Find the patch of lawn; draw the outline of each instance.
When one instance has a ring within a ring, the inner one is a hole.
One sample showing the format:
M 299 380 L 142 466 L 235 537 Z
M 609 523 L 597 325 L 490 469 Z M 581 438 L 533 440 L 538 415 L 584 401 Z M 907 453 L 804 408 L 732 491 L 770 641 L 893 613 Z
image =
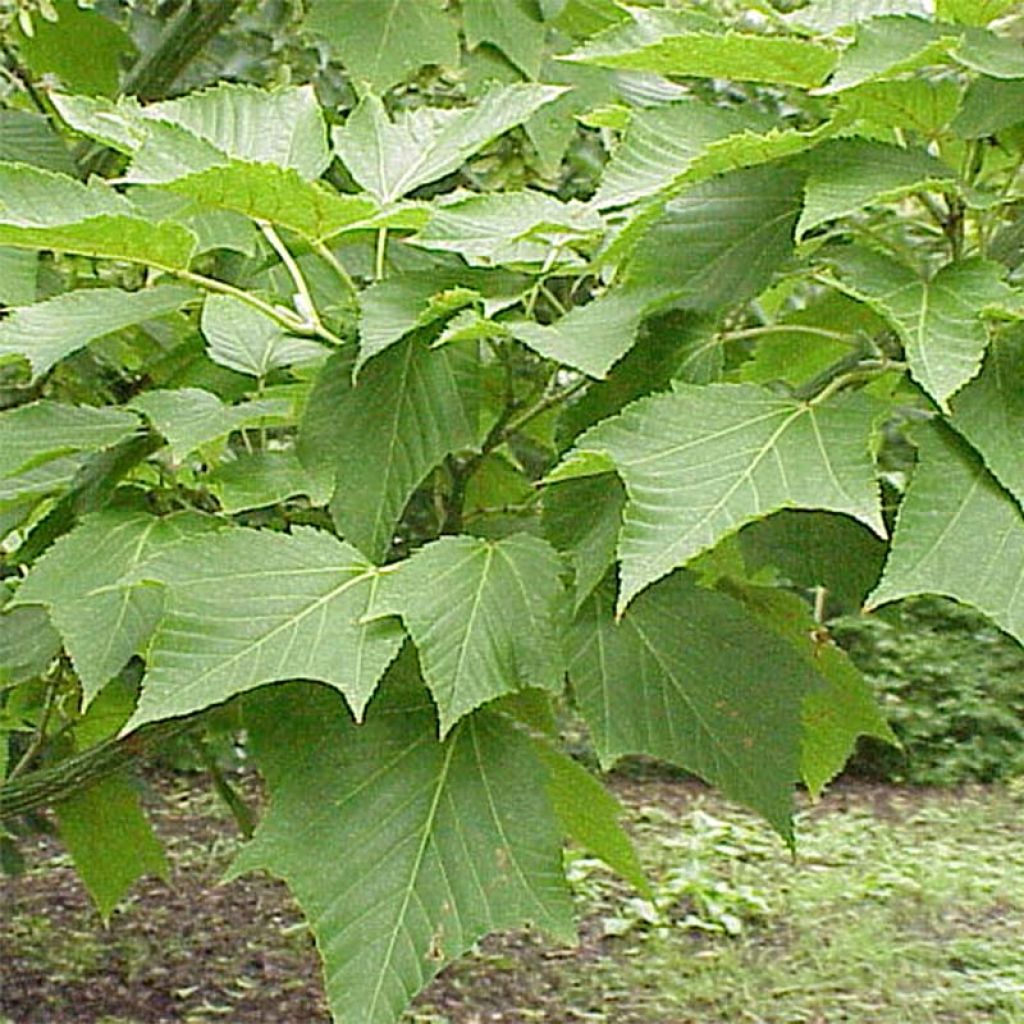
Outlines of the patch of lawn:
M 843 786 L 801 815 L 796 858 L 765 825 L 687 782 L 654 777 L 617 783 L 628 809 L 629 824 L 654 883 L 655 902 L 645 902 L 598 863 L 578 853 L 568 855 L 582 921 L 580 947 L 560 950 L 531 932 L 489 939 L 432 985 L 405 1018 L 406 1024 L 886 1024 L 1022 1024 L 1024 1011 L 1024 805 L 1004 789 L 974 788 L 953 793 L 878 786 Z M 311 939 L 281 885 L 256 876 L 220 886 L 216 883 L 238 843 L 220 806 L 176 780 L 153 809 L 174 866 L 173 884 L 145 881 L 105 932 L 98 924 L 68 864 L 48 841 L 41 842 L 28 875 L 5 883 L 0 929 L 0 1024 L 182 1024 L 327 1022 Z

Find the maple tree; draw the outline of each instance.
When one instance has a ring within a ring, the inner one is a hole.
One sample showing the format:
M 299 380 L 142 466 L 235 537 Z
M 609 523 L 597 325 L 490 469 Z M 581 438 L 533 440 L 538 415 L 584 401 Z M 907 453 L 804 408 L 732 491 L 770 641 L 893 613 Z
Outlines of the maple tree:
M 340 73 L 344 85 L 215 83 L 188 90 L 187 61 L 240 6 L 192 4 L 126 75 L 133 42 L 117 21 L 70 3 L 20 5 L 3 32 L 12 79 L 0 118 L 0 516 L 4 574 L 0 619 L 0 842 L 10 855 L 27 818 L 47 806 L 99 910 L 107 917 L 138 875 L 166 869 L 126 773 L 146 749 L 180 731 L 240 725 L 268 788 L 269 807 L 231 870 L 267 870 L 287 880 L 317 939 L 338 1021 L 391 1022 L 433 975 L 485 933 L 529 923 L 569 941 L 575 926 L 561 859 L 567 837 L 646 888 L 613 799 L 559 745 L 555 711 L 567 697 L 583 718 L 603 768 L 636 753 L 683 766 L 764 815 L 791 842 L 794 785 L 821 792 L 862 736 L 891 737 L 866 685 L 823 628 L 823 613 L 935 592 L 974 606 L 1024 643 L 1024 328 L 1022 197 L 1024 58 L 1017 5 L 997 0 L 820 0 L 786 14 L 762 4 L 737 12 L 599 0 L 316 0 L 293 28 Z M 84 30 L 97 44 L 85 62 L 59 43 Z

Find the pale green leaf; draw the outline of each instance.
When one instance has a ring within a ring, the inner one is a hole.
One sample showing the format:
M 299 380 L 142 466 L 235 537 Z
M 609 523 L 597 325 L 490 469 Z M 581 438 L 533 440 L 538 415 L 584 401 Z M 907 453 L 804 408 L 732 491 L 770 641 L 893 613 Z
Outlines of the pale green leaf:
M 88 705 L 115 674 L 146 644 L 164 608 L 163 590 L 149 583 L 131 583 L 130 574 L 157 554 L 181 544 L 198 533 L 212 529 L 215 521 L 194 513 L 179 513 L 161 519 L 132 509 L 108 508 L 84 519 L 81 524 L 58 540 L 35 565 L 15 598 L 19 604 L 43 604 L 61 634 L 83 685 L 83 704 Z
M 977 457 L 947 429 L 936 425 L 917 431 L 918 463 L 902 504 L 882 582 L 869 599 L 870 608 L 917 594 L 941 594 L 979 609 L 1019 642 L 1024 644 L 1024 518 L 1019 505 L 1003 490 Z
M 802 176 L 772 166 L 738 171 L 695 187 L 667 204 L 663 213 L 645 233 L 627 268 L 627 281 L 642 287 L 660 287 L 693 309 L 706 310 L 736 305 L 759 293 L 785 263 L 793 249 L 793 230 L 800 211 Z
M 546 32 L 544 26 L 530 13 L 528 3 L 523 0 L 463 0 L 463 23 L 467 44 L 471 49 L 485 43 L 495 46 L 528 77 L 534 79 L 539 76 L 543 55 Z
M 588 37 L 629 19 L 629 16 L 615 0 L 540 0 L 541 10 L 546 21 L 559 30 L 573 37 Z
M 182 269 L 188 266 L 195 243 L 195 237 L 181 225 L 167 222 L 153 223 L 136 215 L 130 203 L 111 189 L 98 183 L 86 186 L 71 178 L 25 165 L 0 163 L 0 195 L 4 196 L 0 210 L 0 245 L 34 249 L 51 249 L 85 255 L 140 262 L 167 269 Z
M 232 866 L 231 875 L 262 868 L 286 880 L 309 922 L 325 961 L 326 995 L 336 1019 L 352 1024 L 392 1024 L 431 977 L 489 932 L 531 923 L 569 942 L 574 938 L 572 906 L 562 872 L 560 835 L 545 791 L 548 775 L 529 740 L 508 723 L 489 715 L 474 716 L 444 743 L 436 741 L 433 711 L 422 688 L 375 703 L 364 726 L 353 726 L 338 700 L 322 688 L 275 688 L 250 701 L 246 716 L 257 759 L 268 781 L 271 805 L 251 844 L 244 848 Z
M 1024 50 L 1021 46 L 1019 40 L 999 35 L 982 28 L 969 28 L 964 31 L 960 45 L 952 51 L 952 56 L 961 64 L 975 72 L 999 79 L 1024 79 Z
M 953 403 L 952 424 L 974 447 L 983 457 L 988 468 L 1004 487 L 1014 495 L 1024 509 L 1024 445 L 1020 442 L 1024 436 L 1024 332 L 1018 329 L 1011 334 L 997 338 L 993 342 L 980 375 L 957 395 Z
M 564 90 L 555 86 L 516 84 L 493 87 L 469 107 L 449 109 L 422 107 L 402 113 L 392 122 L 381 100 L 373 95 L 366 96 L 344 124 L 333 132 L 335 149 L 355 180 L 382 203 L 393 202 L 419 187 L 455 171 L 471 156 L 493 139 L 526 120 L 543 105 L 556 99 Z
M 870 19 L 887 15 L 919 15 L 923 17 L 930 14 L 932 6 L 930 0 L 813 0 L 809 4 L 791 13 L 787 19 L 794 25 L 825 35 L 835 34 L 836 30 L 858 25 Z
M 619 822 L 626 812 L 621 803 L 585 767 L 542 740 L 535 740 L 535 747 L 549 774 L 546 790 L 554 812 L 567 835 L 587 851 L 601 860 L 628 881 L 646 898 L 653 898 L 653 892 L 630 838 Z
M 907 16 L 874 17 L 858 24 L 854 43 L 842 52 L 835 73 L 822 91 L 828 93 L 838 92 L 869 82 L 894 78 L 913 70 L 947 60 L 950 52 L 960 41 L 960 30 L 950 26 L 941 26 L 919 17 Z
M 39 258 L 37 253 L 16 249 L 0 248 L 0 305 L 9 306 L 28 305 L 36 300 Z
M 274 320 L 241 300 L 229 295 L 209 295 L 204 303 L 201 321 L 201 329 L 207 341 L 207 351 L 213 361 L 230 369 L 262 379 L 272 370 L 298 363 L 310 362 L 324 357 L 328 351 L 320 343 L 290 335 Z
M 0 512 L 3 516 L 0 527 L 4 533 L 17 527 L 23 520 L 37 500 L 64 490 L 72 484 L 87 460 L 87 455 L 80 453 L 75 455 L 53 458 L 41 464 L 0 478 Z
M 173 458 L 179 462 L 200 447 L 245 427 L 279 423 L 288 420 L 290 402 L 278 399 L 259 400 L 228 405 L 215 395 L 199 387 L 148 391 L 132 400 L 131 407 L 144 414 L 154 427 L 167 440 Z
M 96 782 L 55 806 L 59 836 L 69 852 L 79 875 L 104 921 L 108 921 L 118 902 L 125 896 L 137 879 L 148 873 L 168 881 L 171 871 L 161 845 L 151 828 L 141 808 L 137 791 L 130 780 L 122 775 L 113 775 Z
M 794 85 L 809 88 L 820 85 L 832 70 L 836 60 L 835 52 L 827 47 L 795 38 L 737 33 L 687 32 L 667 35 L 634 48 L 613 49 L 602 36 L 561 58 L 615 68 L 639 70 L 667 75 L 733 79 L 743 81 Z
M 33 377 L 38 377 L 62 359 L 96 339 L 141 322 L 170 313 L 197 296 L 193 289 L 181 286 L 166 285 L 129 292 L 115 288 L 88 289 L 70 292 L 39 303 L 14 309 L 0 324 L 0 363 L 9 357 L 19 357 L 28 361 Z
M 564 592 L 559 578 L 560 562 L 552 547 L 537 539 L 520 533 L 495 542 L 467 536 L 442 538 L 423 547 L 384 580 L 374 613 L 400 615 L 418 650 L 424 678 L 437 705 L 441 736 L 446 735 L 463 716 L 493 699 L 530 686 L 560 693 L 565 673 L 559 630 Z
M 459 42 L 454 21 L 443 9 L 439 0 L 374 0 L 369 4 L 364 0 L 314 0 L 305 21 L 308 28 L 322 36 L 339 57 L 352 77 L 366 83 L 376 92 L 381 93 L 398 83 L 425 64 L 436 64 L 454 69 L 459 63 Z
M 110 407 L 106 408 L 78 407 L 44 400 L 0 412 L 0 477 L 6 477 L 66 454 L 92 451 L 113 445 L 127 438 L 139 428 L 140 422 L 137 416 L 125 410 Z
M 609 767 L 626 754 L 643 754 L 674 763 L 720 787 L 726 795 L 759 811 L 787 838 L 791 838 L 792 788 L 800 776 L 799 752 L 803 700 L 820 686 L 819 679 L 800 655 L 731 597 L 699 587 L 686 574 L 675 574 L 646 593 L 616 622 L 611 592 L 599 589 L 584 606 L 569 634 L 571 684 L 603 765 Z
M 301 678 L 328 683 L 344 695 L 356 717 L 360 717 L 383 672 L 397 654 L 404 636 L 395 621 L 362 622 L 380 580 L 375 570 L 355 549 L 325 532 L 298 526 L 289 534 L 243 529 L 228 530 L 200 537 L 163 552 L 136 570 L 135 580 L 154 580 L 166 586 L 165 610 L 147 651 L 147 670 L 138 707 L 127 728 L 204 709 L 269 682 Z
M 983 26 L 1007 13 L 1017 6 L 1017 0 L 936 0 L 936 13 L 938 17 L 968 25 Z
M 856 213 L 869 206 L 898 199 L 922 190 L 952 188 L 955 180 L 954 171 L 923 149 L 908 149 L 860 139 L 843 139 L 826 142 L 804 158 L 802 165 L 808 170 L 804 206 L 796 231 L 798 238 L 825 222 Z
M 233 159 L 294 169 L 304 179 L 314 180 L 325 170 L 331 159 L 323 116 L 312 86 L 306 85 L 265 90 L 248 85 L 221 82 L 211 88 L 175 99 L 145 106 L 141 112 L 145 118 L 165 121 L 178 125 Z
M 1001 307 L 1013 302 L 1014 292 L 1003 280 L 1004 268 L 995 262 L 972 258 L 943 266 L 929 281 L 922 280 L 914 271 L 889 257 L 866 249 L 853 249 L 840 253 L 835 262 L 845 286 L 889 321 L 902 338 L 912 377 L 945 409 L 951 396 L 978 373 L 989 335 L 982 314 L 988 309 Z
M 329 471 L 316 472 L 304 467 L 293 450 L 243 453 L 233 460 L 224 462 L 207 476 L 208 485 L 219 501 L 223 512 L 230 515 L 249 509 L 267 507 L 300 495 L 308 496 L 313 505 L 325 505 L 330 498 L 333 476 Z
M 499 265 L 518 267 L 555 266 L 582 262 L 570 246 L 594 240 L 603 229 L 603 223 L 595 211 L 581 203 L 574 201 L 564 203 L 550 195 L 536 191 L 525 191 L 476 195 L 457 194 L 442 205 L 434 207 L 429 221 L 409 242 L 427 249 L 459 253 L 471 266 L 484 267 Z
M 652 289 L 614 289 L 600 295 L 585 305 L 575 307 L 567 314 L 548 326 L 529 321 L 508 322 L 507 326 L 512 336 L 543 356 L 579 370 L 593 377 L 604 378 L 613 365 L 633 346 L 642 320 L 656 303 L 657 296 Z
M 642 589 L 712 546 L 744 524 L 783 508 L 812 508 L 846 513 L 884 536 L 869 447 L 878 408 L 866 396 L 854 395 L 819 406 L 791 401 L 766 390 L 746 385 L 676 385 L 673 393 L 640 400 L 617 417 L 600 423 L 578 439 L 575 449 L 611 457 L 628 493 L 619 548 L 622 575 L 621 610 Z
M 76 170 L 69 150 L 44 116 L 14 109 L 2 109 L 0 113 L 0 161 L 30 164 L 43 169 L 74 175 Z
M 471 385 L 477 370 L 476 355 L 451 346 L 432 350 L 414 336 L 397 343 L 365 365 L 355 386 L 351 384 L 352 364 L 347 354 L 332 358 L 325 367 L 311 397 L 300 432 L 299 455 L 308 467 L 333 466 L 336 473 L 331 512 L 343 537 L 375 560 L 383 558 L 393 542 L 394 528 L 411 496 L 430 471 L 452 452 L 477 445 L 475 397 Z
M 16 22 L 12 30 L 16 38 L 19 56 L 35 79 L 53 75 L 76 92 L 113 95 L 119 87 L 119 69 L 124 58 L 134 54 L 136 48 L 123 28 L 96 8 L 79 6 L 76 0 L 52 0 L 52 7 L 58 16 L 56 22 L 37 16 L 32 20 L 33 30 L 31 37 L 25 35 Z

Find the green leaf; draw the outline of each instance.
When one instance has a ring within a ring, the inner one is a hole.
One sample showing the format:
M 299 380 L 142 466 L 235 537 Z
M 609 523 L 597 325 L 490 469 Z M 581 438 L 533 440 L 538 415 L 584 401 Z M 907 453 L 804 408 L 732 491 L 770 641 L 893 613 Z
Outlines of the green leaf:
M 618 821 L 626 811 L 616 798 L 581 764 L 541 740 L 535 740 L 535 749 L 550 773 L 546 790 L 554 812 L 566 833 L 588 852 L 600 859 L 629 882 L 646 898 L 653 899 L 653 892 L 630 838 Z
M 444 737 L 465 714 L 498 697 L 530 686 L 560 693 L 565 675 L 559 628 L 564 592 L 559 579 L 560 561 L 552 548 L 536 538 L 520 534 L 495 542 L 467 536 L 442 538 L 423 547 L 384 581 L 374 613 L 400 615 L 418 650 L 426 683 L 438 707 L 440 732 Z
M 0 323 L 0 363 L 13 356 L 26 359 L 30 364 L 32 376 L 37 378 L 62 359 L 96 339 L 141 322 L 173 312 L 197 295 L 193 289 L 181 286 L 164 285 L 133 292 L 115 288 L 80 290 L 60 295 L 43 302 L 15 309 Z
M 541 0 L 541 8 L 545 18 L 552 26 L 572 37 L 590 37 L 598 32 L 628 20 L 629 16 L 615 0 Z
M 299 495 L 307 495 L 313 505 L 324 505 L 329 500 L 333 481 L 331 472 L 315 473 L 304 467 L 293 450 L 242 453 L 232 461 L 224 462 L 207 477 L 209 487 L 217 497 L 223 512 L 232 515 L 244 510 L 275 505 Z
M 878 584 L 886 553 L 886 545 L 878 536 L 846 516 L 805 510 L 785 510 L 744 527 L 738 536 L 747 570 L 753 575 L 769 565 L 777 570 L 788 583 L 807 590 L 824 586 L 830 600 L 841 604 L 850 610 L 859 610 L 870 591 Z
M 647 592 L 616 622 L 611 592 L 599 589 L 585 604 L 569 634 L 570 678 L 577 701 L 590 729 L 602 765 L 607 767 L 626 754 L 643 754 L 674 763 L 720 787 L 729 796 L 761 812 L 783 836 L 791 839 L 792 784 L 800 777 L 799 751 L 803 700 L 821 684 L 804 659 L 732 598 L 697 586 L 686 574 L 675 574 Z
M 167 222 L 153 223 L 136 216 L 130 203 L 111 189 L 97 183 L 86 186 L 68 177 L 21 164 L 0 164 L 0 194 L 4 197 L 0 211 L 0 245 L 36 249 L 51 249 L 84 255 L 132 261 L 172 270 L 187 268 L 195 243 L 195 237 L 180 225 Z
M 201 329 L 207 341 L 207 350 L 212 361 L 233 370 L 262 379 L 272 370 L 295 364 L 323 359 L 327 351 L 320 343 L 290 335 L 274 320 L 242 300 L 229 295 L 209 295 L 204 303 L 201 321 Z
M 437 64 L 454 69 L 459 64 L 459 43 L 454 21 L 442 9 L 438 0 L 377 0 L 368 6 L 364 0 L 314 0 L 305 22 L 307 27 L 322 36 L 338 55 L 352 77 L 366 83 L 374 92 L 381 93 L 398 83 L 425 64 Z
M 343 536 L 375 560 L 383 557 L 391 546 L 394 528 L 408 501 L 430 471 L 450 453 L 477 445 L 476 412 L 473 393 L 466 383 L 476 376 L 476 355 L 449 346 L 430 351 L 416 335 L 391 347 L 365 365 L 355 386 L 351 384 L 352 364 L 347 354 L 333 358 L 327 364 L 312 395 L 300 430 L 299 455 L 309 468 L 327 464 L 336 468 L 336 484 L 330 510 Z
M 1011 492 L 1024 508 L 1024 447 L 1019 443 L 1024 431 L 1024 388 L 1020 385 L 1024 378 L 1024 332 L 1018 329 L 1011 334 L 996 338 L 993 342 L 980 375 L 957 395 L 953 403 L 952 425 L 966 438 L 983 457 L 989 470 L 1007 490 Z
M 823 92 L 835 93 L 869 82 L 894 78 L 913 70 L 947 60 L 950 50 L 960 42 L 960 31 L 951 27 L 937 25 L 922 18 L 907 16 L 874 17 L 858 24 L 854 42 L 841 53 L 836 70 Z
M 511 725 L 487 714 L 472 717 L 442 744 L 432 737 L 435 727 L 432 709 L 421 689 L 388 697 L 372 707 L 366 724 L 353 727 L 336 698 L 324 689 L 277 687 L 249 702 L 246 717 L 256 754 L 271 791 L 270 808 L 251 843 L 237 856 L 231 874 L 263 868 L 286 880 L 311 925 L 324 959 L 327 998 L 336 1018 L 352 1024 L 392 1024 L 428 980 L 488 932 L 532 923 L 569 942 L 574 936 L 571 901 L 562 874 L 559 834 L 546 794 L 547 773 L 529 740 Z
M 158 554 L 184 543 L 191 537 L 212 528 L 214 521 L 192 512 L 158 518 L 132 509 L 108 508 L 84 519 L 75 529 L 61 537 L 35 565 L 16 596 L 17 604 L 43 604 L 60 632 L 83 685 L 83 703 L 87 706 L 131 657 L 141 651 L 153 632 L 164 606 L 163 590 L 148 583 L 131 583 L 130 574 Z
M 44 609 L 28 606 L 5 609 L 0 614 L 0 684 L 6 685 L 19 683 L 43 675 L 59 652 L 61 644 L 60 636 L 53 627 Z
M 87 461 L 87 455 L 78 455 L 54 458 L 40 465 L 0 478 L 0 511 L 3 515 L 2 525 L 5 533 L 20 524 L 38 500 L 66 489 L 73 483 Z
M 770 166 L 738 171 L 697 186 L 667 204 L 663 214 L 644 235 L 627 268 L 627 282 L 643 287 L 659 287 L 695 310 L 710 310 L 736 305 L 759 293 L 788 259 L 793 249 L 793 231 L 800 211 L 802 176 Z
M 815 621 L 806 602 L 796 595 L 779 589 L 731 585 L 729 591 L 768 628 L 790 643 L 820 680 L 821 685 L 804 698 L 802 719 L 801 776 L 813 799 L 818 798 L 826 785 L 840 772 L 855 749 L 859 737 L 864 736 L 898 745 L 896 737 L 882 715 L 871 687 L 847 656 L 828 636 Z
M 930 141 L 937 140 L 958 115 L 961 99 L 961 88 L 955 81 L 913 78 L 904 80 L 869 82 L 842 93 L 839 98 L 838 109 L 840 119 L 849 118 L 856 120 L 861 131 L 869 130 L 872 134 L 880 133 L 880 137 L 890 141 L 900 142 L 896 134 L 911 131 Z M 972 86 L 968 86 L 969 97 Z
M 833 69 L 836 59 L 833 49 L 803 40 L 784 37 L 738 33 L 686 32 L 666 35 L 631 48 L 613 46 L 601 36 L 574 52 L 559 58 L 608 67 L 643 71 L 666 75 L 707 77 L 790 85 L 812 88 L 821 84 Z
M 532 16 L 525 0 L 463 0 L 463 23 L 467 45 L 473 50 L 483 43 L 489 43 L 501 50 L 527 77 L 534 79 L 540 75 L 546 33 L 543 25 Z
M 936 0 L 936 13 L 939 18 L 968 25 L 983 26 L 1007 13 L 1017 6 L 1016 0 Z
M 861 247 L 840 253 L 834 261 L 846 286 L 891 323 L 903 342 L 912 377 L 946 410 L 949 398 L 978 373 L 989 336 L 982 314 L 987 310 L 1014 303 L 1014 291 L 1003 281 L 1004 267 L 976 257 L 943 266 L 929 281 L 922 280 L 909 268 L 891 258 Z
M 846 513 L 884 536 L 869 447 L 878 408 L 866 396 L 854 395 L 823 405 L 801 404 L 749 385 L 676 385 L 673 393 L 640 400 L 617 417 L 597 425 L 580 437 L 575 448 L 611 457 L 628 493 L 619 548 L 622 571 L 621 611 L 642 589 L 712 546 L 744 524 L 786 507 L 820 509 Z
M 497 265 L 532 268 L 582 263 L 569 246 L 596 239 L 603 229 L 603 223 L 595 211 L 576 200 L 564 203 L 550 195 L 535 191 L 477 194 L 457 193 L 442 205 L 433 207 L 429 222 L 409 241 L 424 248 L 458 253 L 473 267 L 486 267 Z
M 133 434 L 140 424 L 137 416 L 123 409 L 79 407 L 44 400 L 0 412 L 0 477 L 6 477 L 66 454 L 94 450 L 114 445 Z
M 290 402 L 276 399 L 251 401 L 232 406 L 224 403 L 215 395 L 198 387 L 148 391 L 132 400 L 131 407 L 144 414 L 158 432 L 168 441 L 174 461 L 180 462 L 188 455 L 202 446 L 222 438 L 245 427 L 285 421 L 289 418 Z
M 292 230 L 310 240 L 321 241 L 335 236 L 347 230 L 360 230 L 373 225 L 366 222 L 377 212 L 377 206 L 369 197 L 338 194 L 320 183 L 305 181 L 293 170 L 266 164 L 255 164 L 233 161 L 166 182 L 166 187 L 174 193 L 190 198 L 208 207 L 228 210 Z
M 870 19 L 887 15 L 913 14 L 924 17 L 931 13 L 931 3 L 927 0 L 813 0 L 809 4 L 791 13 L 787 19 L 793 24 L 824 35 L 834 35 L 837 29 L 858 25 Z
M 1024 643 L 1024 523 L 1019 505 L 1003 490 L 975 455 L 947 429 L 934 424 L 919 431 L 917 465 L 902 504 L 882 582 L 868 600 L 871 608 L 910 596 L 930 593 L 944 595 L 979 609 L 1019 642 Z
M 509 322 L 507 326 L 512 336 L 543 356 L 579 370 L 593 377 L 604 378 L 613 365 L 633 346 L 641 323 L 658 298 L 652 289 L 619 289 L 604 292 L 585 305 L 575 307 L 567 314 L 550 325 L 541 325 L 531 321 Z
M 1024 81 L 1002 80 L 980 76 L 969 82 L 962 107 L 952 126 L 961 137 L 970 139 L 991 136 L 1007 128 L 1024 122 Z
M 36 300 L 39 259 L 38 254 L 16 249 L 0 248 L 0 305 L 9 306 L 28 305 Z
M 486 312 L 493 313 L 513 303 L 528 290 L 529 282 L 527 278 L 501 271 L 482 271 L 464 268 L 453 270 L 439 268 L 432 271 L 409 271 L 378 282 L 360 292 L 359 342 L 360 349 L 356 372 L 370 359 L 418 328 L 427 326 L 472 303 L 482 302 Z
M 316 179 L 328 166 L 331 156 L 327 143 L 325 122 L 312 85 L 265 90 L 248 85 L 221 82 L 213 87 L 175 99 L 146 106 L 141 112 L 144 118 L 165 121 L 177 125 L 236 160 L 293 169 L 303 179 Z
M 390 120 L 381 100 L 373 95 L 366 96 L 344 124 L 332 132 L 336 151 L 356 181 L 382 203 L 390 203 L 427 184 L 455 171 L 471 156 L 495 138 L 529 118 L 539 108 L 560 96 L 564 90 L 554 86 L 517 84 L 492 88 L 470 107 L 451 109 L 422 107 L 400 114 L 395 121 Z
M 601 208 L 623 205 L 659 192 L 688 173 L 713 143 L 737 134 L 759 128 L 766 129 L 771 125 L 766 119 L 745 111 L 714 106 L 688 96 L 671 104 L 633 112 L 624 136 L 604 170 L 594 204 Z
M 27 163 L 43 169 L 71 175 L 77 172 L 69 151 L 45 117 L 20 110 L 4 109 L 0 111 L 0 162 Z
M 826 142 L 804 158 L 803 165 L 808 171 L 804 205 L 796 231 L 798 238 L 825 222 L 856 213 L 869 206 L 902 198 L 917 191 L 954 186 L 954 172 L 924 149 L 908 149 L 860 139 L 843 139 Z
M 126 730 L 145 723 L 193 713 L 270 682 L 301 678 L 329 683 L 343 694 L 356 717 L 360 717 L 380 678 L 402 645 L 403 633 L 395 621 L 362 622 L 379 583 L 378 573 L 356 550 L 327 533 L 298 526 L 289 534 L 243 529 L 230 530 L 200 537 L 159 554 L 135 571 L 134 580 L 155 580 L 167 588 L 164 614 L 148 648 L 146 674 L 138 707 Z
M 119 70 L 123 58 L 134 54 L 135 49 L 130 38 L 120 26 L 96 9 L 80 7 L 74 0 L 52 0 L 52 5 L 59 18 L 55 21 L 37 17 L 33 19 L 33 32 L 31 38 L 18 29 L 14 30 L 19 54 L 34 77 L 55 76 L 74 91 L 91 94 L 115 94 L 119 85 Z
M 154 834 L 140 806 L 138 794 L 130 781 L 122 775 L 113 775 L 93 784 L 57 805 L 55 809 L 60 838 L 70 853 L 75 866 L 103 920 L 107 922 L 116 906 L 138 878 L 150 873 L 168 882 L 170 875 L 170 868 L 160 843 Z
M 967 28 L 959 45 L 951 54 L 961 64 L 975 72 L 999 79 L 1016 79 L 1024 77 L 1024 52 L 1018 40 L 998 35 L 982 28 Z
M 544 493 L 543 520 L 545 536 L 558 550 L 567 554 L 575 572 L 575 611 L 579 608 L 602 580 L 615 560 L 616 550 L 627 493 L 615 473 L 605 472 L 597 475 L 568 480 L 549 486 Z

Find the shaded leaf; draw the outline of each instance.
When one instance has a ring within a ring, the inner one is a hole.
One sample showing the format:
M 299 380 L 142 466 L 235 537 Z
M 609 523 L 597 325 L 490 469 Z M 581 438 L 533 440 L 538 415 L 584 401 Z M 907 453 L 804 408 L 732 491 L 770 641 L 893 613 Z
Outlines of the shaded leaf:
M 354 78 L 364 81 L 377 93 L 385 91 L 425 64 L 436 64 L 453 68 L 459 64 L 459 42 L 454 22 L 443 10 L 438 0 L 376 0 L 369 5 L 363 0 L 314 0 L 305 21 L 307 27 L 324 38 Z
M 414 335 L 392 346 L 365 365 L 355 386 L 351 384 L 352 363 L 346 353 L 328 361 L 313 392 L 300 431 L 299 454 L 306 466 L 332 465 L 336 472 L 331 511 L 342 535 L 375 560 L 383 557 L 392 544 L 394 528 L 410 497 L 430 471 L 450 453 L 477 445 L 475 394 L 468 385 L 476 374 L 476 355 L 450 346 L 430 350 Z
M 94 340 L 137 323 L 173 312 L 198 295 L 192 288 L 165 284 L 131 293 L 113 287 L 70 292 L 36 304 L 14 309 L 0 324 L 0 363 L 12 355 L 28 360 L 34 378 L 44 373 L 63 358 Z
M 467 45 L 472 49 L 485 42 L 494 45 L 529 78 L 537 78 L 540 73 L 546 33 L 543 25 L 532 16 L 524 0 L 465 0 L 463 7 L 463 22 Z
M 232 461 L 224 462 L 207 477 L 209 487 L 217 497 L 223 512 L 230 515 L 249 509 L 274 505 L 299 495 L 308 496 L 313 505 L 325 505 L 331 496 L 332 474 L 328 471 L 317 474 L 304 467 L 293 450 L 242 453 Z

